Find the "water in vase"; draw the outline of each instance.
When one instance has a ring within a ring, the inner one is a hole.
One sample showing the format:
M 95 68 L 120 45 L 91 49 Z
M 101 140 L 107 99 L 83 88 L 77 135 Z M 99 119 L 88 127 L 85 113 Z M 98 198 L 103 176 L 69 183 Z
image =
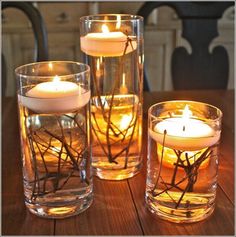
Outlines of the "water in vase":
M 23 162 L 24 189 L 25 193 L 25 201 L 30 210 L 37 215 L 56 218 L 61 218 L 77 214 L 86 208 L 89 207 L 92 201 L 92 187 L 91 172 L 89 164 L 90 162 L 90 150 L 88 145 L 87 120 L 88 113 L 87 110 L 87 105 L 77 110 L 70 113 L 43 114 L 32 111 L 19 103 L 20 119 L 20 123 L 22 136 Z

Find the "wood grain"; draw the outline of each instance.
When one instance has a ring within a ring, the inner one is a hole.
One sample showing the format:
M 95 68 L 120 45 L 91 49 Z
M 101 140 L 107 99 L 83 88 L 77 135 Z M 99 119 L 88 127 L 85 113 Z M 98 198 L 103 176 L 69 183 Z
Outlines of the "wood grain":
M 68 219 L 62 220 L 57 221 L 56 226 L 56 235 L 142 235 L 142 230 L 138 223 L 138 217 L 136 213 L 130 192 L 126 181 L 105 181 L 94 178 L 95 193 L 93 205 L 86 211 L 77 216 L 72 220 Z
M 234 167 L 234 145 L 235 147 L 234 140 L 234 134 L 231 130 L 231 129 L 226 126 L 223 126 L 222 131 L 220 148 L 219 167 L 218 178 L 218 182 L 222 189 L 230 199 L 233 204 L 234 202 L 234 189 L 235 185 L 234 180 L 234 169 L 231 167 Z

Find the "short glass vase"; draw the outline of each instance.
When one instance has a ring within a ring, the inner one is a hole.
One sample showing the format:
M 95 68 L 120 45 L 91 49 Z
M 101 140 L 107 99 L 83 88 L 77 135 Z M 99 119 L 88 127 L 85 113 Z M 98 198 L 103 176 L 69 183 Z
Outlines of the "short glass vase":
M 147 169 L 146 192 L 146 203 L 149 210 L 160 218 L 173 222 L 184 223 L 196 222 L 204 219 L 211 215 L 214 209 L 215 205 L 217 183 L 218 163 L 219 152 L 218 149 L 220 139 L 222 112 L 217 108 L 211 105 L 203 103 L 191 101 L 168 101 L 153 105 L 149 108 L 148 115 L 148 154 Z

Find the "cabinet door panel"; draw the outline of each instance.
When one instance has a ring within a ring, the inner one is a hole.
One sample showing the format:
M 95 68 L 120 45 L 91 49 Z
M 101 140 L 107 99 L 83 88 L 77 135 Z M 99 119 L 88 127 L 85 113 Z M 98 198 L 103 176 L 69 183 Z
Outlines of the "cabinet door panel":
M 149 84 L 152 91 L 159 90 L 172 90 L 172 83 L 171 79 L 170 70 L 171 55 L 173 51 L 174 45 L 174 40 L 173 42 L 175 31 L 167 31 L 161 30 L 151 31 L 147 30 L 144 35 L 145 45 L 145 68 Z
M 112 13 L 121 14 L 119 13 L 128 14 L 136 14 L 141 6 L 143 5 L 143 2 L 107 2 L 99 2 L 99 12 L 102 13 Z
M 30 22 L 27 18 L 26 16 L 21 10 L 13 8 L 7 8 L 2 11 L 2 22 L 3 32 L 5 28 L 20 28 L 24 27 L 27 28 L 31 26 Z
M 224 29 L 223 29 L 222 25 L 219 25 L 219 37 L 218 37 L 215 39 L 213 41 L 210 46 L 210 51 L 214 49 L 214 47 L 219 46 L 219 45 L 224 46 L 227 51 L 229 58 L 229 79 L 227 88 L 229 89 L 233 89 L 234 87 L 234 69 L 235 65 L 234 60 L 234 32 L 232 28 Z
M 73 31 L 72 32 L 54 33 L 56 32 L 51 33 L 48 39 L 50 60 L 71 60 L 76 61 L 81 60 L 82 57 L 82 53 L 80 51 L 79 36 L 79 32 Z
M 53 28 L 60 26 L 71 27 L 78 27 L 79 29 L 79 18 L 83 16 L 88 14 L 88 3 L 75 3 L 69 2 L 71 3 L 66 3 L 60 2 L 62 3 L 55 3 L 51 2 L 49 3 L 39 3 L 39 8 L 46 23 L 48 27 L 48 29 L 53 30 Z
M 16 92 L 15 73 L 14 72 L 15 68 L 24 64 L 30 63 L 34 61 L 34 47 L 30 47 L 29 44 L 34 43 L 33 35 L 31 34 L 27 34 L 31 36 L 26 38 L 26 34 L 22 35 L 23 34 L 4 34 L 2 38 L 2 51 L 6 61 L 7 83 L 6 96 L 13 96 L 17 93 Z M 31 51 L 30 53 L 28 52 L 27 54 L 27 51 Z

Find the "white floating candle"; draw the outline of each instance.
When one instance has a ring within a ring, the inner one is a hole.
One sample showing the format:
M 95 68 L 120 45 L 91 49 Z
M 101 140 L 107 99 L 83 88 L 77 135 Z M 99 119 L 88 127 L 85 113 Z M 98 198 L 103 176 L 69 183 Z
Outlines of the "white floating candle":
M 163 144 L 164 134 L 166 130 L 165 141 L 164 146 L 173 149 L 181 150 L 186 151 L 193 151 L 200 150 L 207 147 L 211 146 L 218 142 L 220 136 L 220 132 L 215 131 L 207 124 L 200 120 L 191 118 L 187 118 L 183 116 L 182 118 L 178 117 L 168 118 L 156 124 L 153 130 L 149 129 L 149 135 L 156 141 L 160 144 Z
M 119 31 L 115 32 L 109 32 L 109 31 L 108 27 L 104 24 L 102 27 L 102 32 L 90 33 L 80 38 L 81 48 L 82 51 L 87 54 L 93 56 L 100 56 L 109 57 L 122 56 L 124 52 L 126 45 L 127 41 L 127 37 L 124 33 Z M 126 50 L 126 54 L 130 53 L 131 52 L 137 48 L 137 44 L 135 38 L 133 37 L 128 37 L 133 40 L 132 41 L 132 46 L 130 42 Z
M 76 84 L 72 82 L 64 81 L 59 81 L 57 76 L 53 81 L 49 82 L 45 82 L 38 84 L 27 92 L 25 96 L 19 95 L 18 98 L 21 103 L 26 107 L 36 112 L 43 113 L 60 113 L 69 112 L 77 109 L 82 107 L 88 103 L 90 98 L 90 90 L 88 91 Z

